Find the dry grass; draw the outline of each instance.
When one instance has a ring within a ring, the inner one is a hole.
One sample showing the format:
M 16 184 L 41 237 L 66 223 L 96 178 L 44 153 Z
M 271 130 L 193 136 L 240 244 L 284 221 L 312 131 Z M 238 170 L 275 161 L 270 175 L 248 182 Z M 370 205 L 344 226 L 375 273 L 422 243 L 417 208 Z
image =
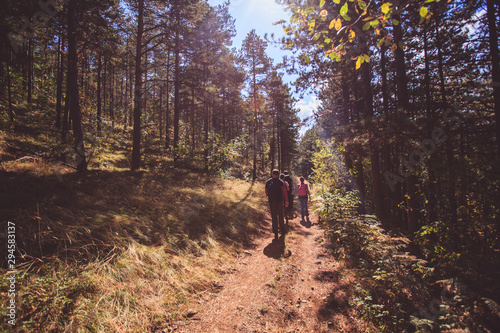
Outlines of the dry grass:
M 137 173 L 131 173 L 125 169 L 129 153 L 119 139 L 110 138 L 95 150 L 90 173 L 82 176 L 52 158 L 59 147 L 45 134 L 18 134 L 4 130 L 0 135 L 0 176 L 3 189 L 0 195 L 0 208 L 2 225 L 8 221 L 16 222 L 17 260 L 19 273 L 18 290 L 17 326 L 21 331 L 122 332 L 144 332 L 164 329 L 175 319 L 179 317 L 202 292 L 216 292 L 220 287 L 220 281 L 231 265 L 232 255 L 248 242 L 259 229 L 266 208 L 261 187 L 238 180 L 209 179 L 205 174 L 170 167 L 168 159 L 160 154 L 154 158 L 155 166 Z M 7 299 L 7 294 L 0 294 L 2 305 Z M 7 267 L 2 267 L 0 273 L 5 273 Z

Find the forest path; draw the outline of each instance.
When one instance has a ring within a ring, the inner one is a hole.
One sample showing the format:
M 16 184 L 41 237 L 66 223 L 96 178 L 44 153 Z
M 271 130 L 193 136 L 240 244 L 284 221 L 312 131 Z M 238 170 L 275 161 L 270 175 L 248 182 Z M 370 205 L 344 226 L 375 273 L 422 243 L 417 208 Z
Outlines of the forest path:
M 175 332 L 209 333 L 224 332 L 362 332 L 362 324 L 347 304 L 352 283 L 343 279 L 339 262 L 335 261 L 331 253 L 332 247 L 325 242 L 324 231 L 318 225 L 309 223 L 300 221 L 300 215 L 289 221 L 289 234 L 275 241 L 271 229 L 271 223 L 268 217 L 265 222 L 266 226 L 259 238 L 255 239 L 251 247 L 239 255 L 234 273 L 228 275 L 224 282 L 221 292 L 199 302 L 196 306 L 192 306 L 186 319 L 175 325 Z

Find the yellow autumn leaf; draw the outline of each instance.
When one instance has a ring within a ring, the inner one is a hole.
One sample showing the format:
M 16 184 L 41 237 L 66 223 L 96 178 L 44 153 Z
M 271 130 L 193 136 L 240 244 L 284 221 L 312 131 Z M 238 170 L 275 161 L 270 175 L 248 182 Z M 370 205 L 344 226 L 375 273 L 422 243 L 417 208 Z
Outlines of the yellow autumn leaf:
M 390 9 L 390 5 L 392 4 L 389 3 L 384 3 L 381 7 L 382 14 L 383 13 L 385 14 L 388 13 Z
M 335 26 L 334 26 L 337 31 L 341 29 L 342 27 L 342 22 L 340 18 L 337 18 L 335 21 Z
M 394 53 L 397 48 L 397 45 L 395 44 L 394 43 L 391 47 L 390 51 L 392 52 L 390 53 Z
M 354 30 L 351 29 L 349 32 L 348 38 L 349 40 L 349 42 L 353 42 L 355 37 L 355 33 Z
M 356 62 L 356 69 L 359 69 L 362 63 L 361 57 L 358 56 Z
M 428 12 L 428 9 L 425 7 L 421 7 L 420 10 L 420 16 L 422 17 L 426 17 Z

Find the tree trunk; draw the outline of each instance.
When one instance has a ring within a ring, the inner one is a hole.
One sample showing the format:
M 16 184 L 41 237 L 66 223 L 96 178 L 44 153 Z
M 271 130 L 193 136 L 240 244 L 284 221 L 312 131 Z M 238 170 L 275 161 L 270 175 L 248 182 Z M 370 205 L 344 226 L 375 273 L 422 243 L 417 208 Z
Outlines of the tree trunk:
M 369 138 L 370 154 L 370 159 L 372 182 L 373 200 L 374 200 L 376 216 L 385 224 L 385 213 L 383 195 L 380 170 L 379 159 L 378 143 L 374 141 L 374 137 L 371 127 L 370 130 Z M 373 121 L 374 114 L 373 107 L 373 97 L 371 89 L 371 85 L 370 66 L 368 62 L 366 62 L 362 65 L 361 72 L 364 88 L 365 114 L 369 122 Z
M 176 29 L 175 33 L 174 60 L 174 116 L 173 123 L 174 131 L 173 144 L 174 166 L 177 167 L 179 162 L 179 132 L 180 110 L 179 100 L 180 84 L 180 47 L 181 49 L 180 40 L 180 12 L 176 1 L 175 8 L 175 15 Z
M 59 36 L 58 65 L 57 85 L 56 98 L 56 129 L 61 130 L 61 122 L 62 100 L 63 83 L 64 77 L 64 39 L 62 31 L 60 38 Z
M 134 113 L 133 136 L 133 144 L 132 157 L 131 170 L 135 171 L 139 169 L 141 164 L 141 155 L 140 151 L 141 147 L 141 124 L 142 102 L 142 43 L 144 26 L 143 22 L 144 8 L 144 0 L 138 0 L 138 15 L 137 22 L 138 26 L 136 50 L 135 65 L 135 76 L 134 99 Z
M 129 111 L 129 85 L 131 85 L 129 73 L 129 40 L 127 39 L 126 49 L 127 55 L 126 59 L 125 60 L 125 73 L 124 77 L 125 83 L 124 100 L 123 113 L 123 131 L 125 134 L 126 128 L 127 130 L 128 117 L 130 116 Z
M 402 114 L 403 117 L 410 117 L 409 100 L 405 62 L 405 56 L 403 48 L 401 47 L 403 43 L 403 33 L 400 24 L 394 26 L 394 40 L 397 46 L 395 53 L 396 80 L 397 86 L 398 105 L 400 109 L 398 113 L 398 117 Z M 408 231 L 410 232 L 418 226 L 418 215 L 414 214 L 408 214 Z M 414 186 L 416 181 L 414 178 L 409 180 L 407 176 L 407 185 L 412 185 L 407 187 L 407 198 L 413 198 L 417 195 L 413 192 L 416 187 Z M 417 212 L 419 207 L 412 206 L 418 202 L 415 200 L 408 200 L 407 202 L 409 211 Z M 394 18 L 400 22 L 401 20 L 398 13 Z M 413 237 L 413 234 L 409 235 Z
M 257 128 L 258 124 L 257 119 L 258 114 L 257 109 L 256 94 L 257 90 L 256 83 L 256 74 L 255 61 L 252 63 L 254 64 L 252 72 L 253 72 L 253 105 L 254 109 L 253 130 L 253 160 L 252 179 L 254 182 L 257 177 L 256 173 L 257 165 Z
M 278 124 L 278 120 L 277 109 L 274 104 L 275 104 L 273 101 L 273 105 L 272 109 L 274 110 L 273 115 L 272 136 L 270 145 L 271 145 L 270 149 L 271 161 L 271 170 L 273 170 L 275 166 L 275 155 L 276 137 L 278 132 L 279 134 Z M 280 156 L 280 152 L 278 149 L 278 157 L 279 169 L 281 170 Z
M 98 59 L 97 80 L 97 134 L 99 137 L 102 136 L 102 102 L 101 98 L 102 92 L 102 57 L 100 53 L 98 55 Z
M 498 14 L 495 9 L 494 0 L 487 0 L 487 11 L 489 34 L 490 55 L 492 66 L 492 80 L 494 95 L 494 108 L 496 128 L 496 134 L 497 152 L 500 156 L 500 60 L 498 40 L 497 22 Z
M 33 38 L 30 38 L 28 42 L 28 61 L 27 68 L 28 72 L 27 77 L 27 99 L 28 105 L 32 103 L 33 96 L 34 80 L 34 43 Z
M 108 82 L 107 84 L 108 76 L 108 62 L 106 54 L 104 57 L 103 67 L 102 78 L 102 95 L 103 93 L 102 100 L 102 117 L 103 115 L 106 119 L 106 107 L 108 100 L 107 96 L 108 96 L 107 92 Z
M 396 49 L 394 53 L 395 57 L 396 77 L 397 88 L 398 104 L 399 107 L 402 108 L 407 116 L 409 112 L 409 97 L 407 87 L 407 80 L 405 64 L 405 57 L 403 48 L 400 47 L 403 43 L 403 35 L 402 30 L 400 24 L 393 26 L 394 34 L 394 41 L 398 47 Z M 394 17 L 395 20 L 402 21 L 398 13 Z
M 67 77 L 70 97 L 69 98 L 69 107 L 72 120 L 74 141 L 74 145 L 77 161 L 77 172 L 87 172 L 87 164 L 83 139 L 81 115 L 79 100 L 78 77 L 77 50 L 76 40 L 77 16 L 76 0 L 69 0 L 68 5 L 68 68 Z
M 204 68 L 204 82 L 205 80 L 204 89 L 204 147 L 205 145 L 204 153 L 205 165 L 205 169 L 208 170 L 208 155 L 209 123 L 209 103 L 207 87 L 208 79 L 208 70 L 206 66 Z
M 8 95 L 9 111 L 8 111 L 10 123 L 14 121 L 14 115 L 12 101 L 12 97 L 11 76 L 10 72 L 11 68 L 10 65 L 11 55 L 9 51 L 9 59 L 6 65 L 7 77 Z
M 434 115 L 432 109 L 432 105 L 430 81 L 430 62 L 428 54 L 428 35 L 427 27 L 424 28 L 424 60 L 425 66 L 424 70 L 425 102 L 428 125 L 425 132 L 432 138 L 432 133 L 434 121 Z M 431 155 L 428 160 L 427 167 L 429 178 L 428 203 L 427 208 L 429 224 L 437 221 L 436 206 L 436 179 L 434 167 L 434 157 Z
M 419 230 L 418 217 L 418 201 L 416 192 L 417 178 L 415 175 L 411 175 L 406 178 L 407 195 L 406 202 L 407 200 L 408 218 L 408 232 L 411 238 L 413 238 L 415 232 Z
M 112 129 L 114 129 L 115 117 L 115 98 L 114 94 L 115 86 L 115 82 L 114 67 L 112 62 L 110 65 L 110 97 L 109 114 L 112 124 Z
M 195 84 L 193 81 L 191 89 L 191 140 L 191 154 L 192 158 L 194 158 L 194 154 L 196 147 L 195 136 L 196 132 L 195 123 Z
M 70 95 L 69 90 L 69 86 L 67 82 L 66 87 L 66 92 L 64 108 L 63 113 L 62 123 L 61 136 L 61 140 L 66 143 L 66 139 L 69 128 L 69 103 L 70 105 L 69 99 Z
M 163 138 L 163 83 L 164 82 L 160 81 L 159 94 L 159 111 L 158 115 L 159 119 L 159 134 L 160 144 Z
M 170 110 L 169 105 L 170 99 L 169 101 L 170 91 L 170 50 L 167 50 L 167 66 L 166 81 L 167 79 L 166 86 L 166 104 L 165 127 L 166 125 L 165 134 L 165 146 L 168 152 L 170 148 Z
M 386 54 L 387 48 L 384 42 L 381 47 L 381 61 L 380 65 L 381 69 L 381 84 L 382 100 L 383 112 L 384 116 L 388 117 L 389 115 L 389 99 L 388 94 L 389 88 L 387 82 L 387 61 Z
M 456 226 L 458 221 L 455 182 L 455 177 L 454 173 L 455 165 L 452 143 L 452 139 L 448 138 L 445 144 L 446 154 L 448 166 L 447 169 L 449 176 L 447 184 L 447 197 L 449 201 L 449 205 L 451 221 L 451 225 Z M 439 24 L 439 18 L 436 18 L 436 24 L 435 28 L 436 40 L 438 55 L 438 71 L 440 83 L 440 91 L 442 103 L 442 110 L 448 110 L 447 94 L 445 86 L 444 69 L 443 58 L 441 46 L 441 42 L 438 28 Z

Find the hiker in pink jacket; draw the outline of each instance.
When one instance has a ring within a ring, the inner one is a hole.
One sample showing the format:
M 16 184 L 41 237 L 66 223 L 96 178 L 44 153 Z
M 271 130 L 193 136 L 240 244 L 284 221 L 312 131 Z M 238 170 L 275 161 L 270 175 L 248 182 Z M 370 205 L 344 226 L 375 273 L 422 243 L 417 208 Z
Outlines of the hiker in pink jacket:
M 309 221 L 310 223 L 309 217 L 308 206 L 308 202 L 311 198 L 308 184 L 305 184 L 304 181 L 305 179 L 302 177 L 300 177 L 300 184 L 298 184 L 297 189 L 297 193 L 300 204 L 301 210 L 301 220 L 304 221 L 304 217 L 306 217 L 308 223 Z

